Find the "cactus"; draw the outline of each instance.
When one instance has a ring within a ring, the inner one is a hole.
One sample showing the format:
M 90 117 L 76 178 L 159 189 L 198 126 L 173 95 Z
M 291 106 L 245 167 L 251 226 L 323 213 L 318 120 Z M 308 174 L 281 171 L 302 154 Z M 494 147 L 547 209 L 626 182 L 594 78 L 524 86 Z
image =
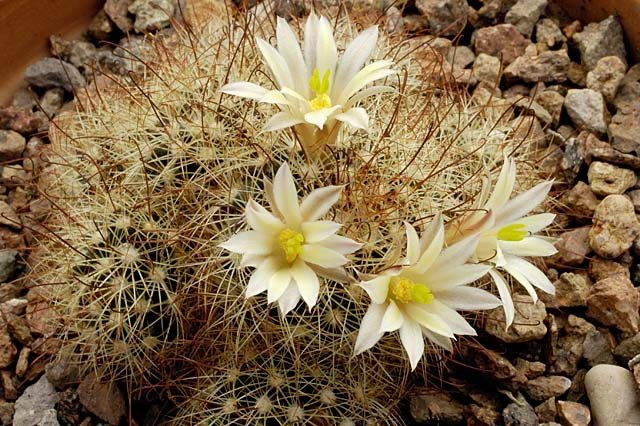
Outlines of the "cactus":
M 217 92 L 226 82 L 251 79 L 266 86 L 270 84 L 253 39 L 252 30 L 269 37 L 275 31 L 268 20 L 256 19 L 239 28 L 219 18 L 179 29 L 171 38 L 153 41 L 140 74 L 98 82 L 78 101 L 76 111 L 60 115 L 52 133 L 51 165 L 40 183 L 40 193 L 53 203 L 39 250 L 33 255 L 32 276 L 54 308 L 60 338 L 84 369 L 93 369 L 109 380 L 124 380 L 132 387 L 148 384 L 168 386 L 178 406 L 175 424 L 280 424 L 300 422 L 314 424 L 402 424 L 397 404 L 411 385 L 408 366 L 395 336 L 385 336 L 373 350 L 353 358 L 353 346 L 368 298 L 354 282 L 397 260 L 402 254 L 384 247 L 402 247 L 403 220 L 423 228 L 438 210 L 450 219 L 470 209 L 487 173 L 495 178 L 504 152 L 526 159 L 532 154 L 511 134 L 508 107 L 494 108 L 463 95 L 427 47 L 382 37 L 374 59 L 391 58 L 400 72 L 386 81 L 396 91 L 363 101 L 371 116 L 369 132 L 342 130 L 323 158 L 311 162 L 298 147 L 294 132 L 260 132 L 261 125 L 272 112 L 269 106 L 257 105 Z M 343 225 L 342 234 L 364 244 L 346 269 L 346 275 L 322 281 L 319 301 L 311 311 L 301 304 L 283 318 L 262 294 L 248 299 L 243 295 L 250 273 L 238 267 L 238 258 L 218 246 L 244 227 L 243 210 L 249 198 L 265 206 L 264 184 L 286 160 L 302 193 L 332 184 L 345 186 L 329 216 Z M 367 24 L 343 16 L 335 21 L 338 43 L 342 48 L 358 26 Z M 535 182 L 534 174 L 523 173 L 523 187 Z M 432 347 L 425 358 L 439 356 Z

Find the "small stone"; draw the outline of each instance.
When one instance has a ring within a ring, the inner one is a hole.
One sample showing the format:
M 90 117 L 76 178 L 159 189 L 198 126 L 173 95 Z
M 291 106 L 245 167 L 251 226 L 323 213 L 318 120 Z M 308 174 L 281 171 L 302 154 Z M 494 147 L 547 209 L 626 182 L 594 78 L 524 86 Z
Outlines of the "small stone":
M 524 398 L 519 398 L 519 402 L 514 402 L 506 406 L 502 413 L 505 426 L 538 426 L 539 423 L 535 411 L 527 402 Z
M 599 281 L 591 288 L 587 303 L 588 309 L 585 315 L 600 322 L 601 324 L 614 327 L 624 332 L 632 334 L 638 333 L 639 329 L 639 315 L 638 310 L 640 306 L 639 295 L 630 280 L 620 275 L 615 276 Z
M 547 329 L 544 323 L 546 312 L 544 303 L 540 301 L 534 304 L 529 295 L 514 294 L 513 299 L 515 310 L 515 318 L 513 324 L 505 331 L 505 318 L 504 311 L 502 307 L 497 308 L 488 312 L 485 319 L 484 326 L 486 332 L 506 343 L 516 343 L 532 341 L 541 339 L 546 335 Z
M 5 368 L 11 365 L 15 361 L 18 351 L 16 347 L 13 343 L 7 328 L 3 326 L 0 329 L 0 368 Z
M 518 57 L 524 54 L 525 49 L 531 42 L 519 33 L 515 26 L 508 24 L 494 25 L 496 26 L 482 28 L 476 31 L 474 43 L 475 50 L 477 55 L 483 53 L 500 58 L 506 64 L 510 64 Z
M 590 289 L 590 285 L 584 275 L 573 273 L 564 273 L 553 283 L 556 290 L 555 295 L 549 295 L 545 293 L 540 293 L 540 298 L 545 304 L 546 308 L 554 308 L 575 307 L 586 306 L 586 300 Z
M 53 334 L 57 331 L 55 321 L 52 321 L 57 317 L 48 302 L 39 300 L 34 301 L 30 299 L 30 302 L 26 309 L 26 313 L 25 316 L 30 328 L 32 334 L 36 335 L 49 336 Z
M 29 366 L 29 356 L 31 352 L 30 348 L 25 346 L 21 350 L 19 354 L 18 359 L 16 363 L 16 367 L 15 371 L 17 376 L 20 377 L 24 376 Z
M 0 224 L 18 230 L 22 228 L 22 223 L 20 217 L 16 213 L 11 206 L 4 201 L 0 201 Z M 5 281 L 0 281 L 1 282 Z
M 563 425 L 568 426 L 589 426 L 591 421 L 591 414 L 588 407 L 580 403 L 568 401 L 558 401 L 557 405 L 558 411 L 558 415 Z
M 558 126 L 560 119 L 564 102 L 564 97 L 559 93 L 555 91 L 549 90 L 545 90 L 541 92 L 536 94 L 534 98 L 551 116 L 551 122 L 554 126 Z
M 564 206 L 566 206 L 568 214 L 590 220 L 594 213 L 599 201 L 589 186 L 585 182 L 579 181 L 572 189 L 566 192 L 561 199 Z
M 129 12 L 136 16 L 134 24 L 134 29 L 138 32 L 156 31 L 169 26 L 171 17 L 175 14 L 175 6 L 172 0 L 135 0 L 128 8 Z
M 613 352 L 616 356 L 626 363 L 628 362 L 637 355 L 640 354 L 640 334 L 637 334 L 620 342 Z
M 633 110 L 632 112 L 626 113 L 619 112 L 614 115 L 608 128 L 608 135 L 611 142 L 611 146 L 615 149 L 624 153 L 631 153 L 640 154 L 640 110 Z
M 58 412 L 54 409 L 49 409 L 42 413 L 38 422 L 35 426 L 60 426 L 60 423 L 58 421 Z
M 540 422 L 551 422 L 555 421 L 557 414 L 556 399 L 552 397 L 547 400 L 536 406 L 534 410 Z
M 607 131 L 609 116 L 602 94 L 596 91 L 589 89 L 569 89 L 566 95 L 564 105 L 569 116 L 578 129 L 585 130 L 598 134 L 602 134 Z
M 449 394 L 441 390 L 425 388 L 420 388 L 415 390 L 415 394 L 409 397 L 411 417 L 419 424 L 431 424 L 435 423 L 452 424 L 457 424 L 464 421 L 466 414 L 465 406 L 451 397 Z
M 566 42 L 566 38 L 563 34 L 557 23 L 553 19 L 546 18 L 539 21 L 536 25 L 536 41 L 539 43 L 544 43 L 547 47 L 552 48 L 564 42 Z
M 460 347 L 460 352 L 465 362 L 474 367 L 476 372 L 480 372 L 484 375 L 486 380 L 492 382 L 499 382 L 501 386 L 514 390 L 519 388 L 526 383 L 527 379 L 522 372 L 517 369 L 510 361 L 496 352 L 477 344 L 468 342 L 462 347 Z
M 447 51 L 445 58 L 448 62 L 462 69 L 473 63 L 475 59 L 475 55 L 469 47 L 465 46 L 455 46 Z
M 621 255 L 630 248 L 635 240 L 640 234 L 640 224 L 636 218 L 634 206 L 628 198 L 622 195 L 609 195 L 601 201 L 596 210 L 593 219 L 593 225 L 589 233 L 589 243 L 592 249 L 599 255 L 605 258 L 615 258 Z
M 20 158 L 26 146 L 26 141 L 24 137 L 18 133 L 10 130 L 0 130 L 0 162 L 6 162 Z
M 391 34 L 397 33 L 401 33 L 405 30 L 403 20 L 402 13 L 396 6 L 392 6 L 387 9 L 385 13 L 386 17 L 386 22 L 385 27 L 387 31 Z
M 466 0 L 416 0 L 415 5 L 422 15 L 426 16 L 430 30 L 434 33 L 444 36 L 452 36 L 456 35 L 463 30 L 467 23 L 469 7 Z
M 589 274 L 595 282 L 603 279 L 611 277 L 614 275 L 620 274 L 630 280 L 629 268 L 614 261 L 597 257 L 593 257 L 589 264 Z
M 78 395 L 83 406 L 88 410 L 103 420 L 111 424 L 119 424 L 121 420 L 126 414 L 126 406 L 124 397 L 118 388 L 115 382 L 107 383 L 101 383 L 98 379 L 95 374 L 90 374 L 84 378 L 78 388 Z
M 17 340 L 24 345 L 29 345 L 33 340 L 28 323 L 24 316 L 19 316 L 9 312 L 4 313 L 3 317 L 7 324 L 7 327 L 11 335 Z
M 561 337 L 555 342 L 551 342 L 552 357 L 551 355 L 552 364 L 549 368 L 549 372 L 569 376 L 576 374 L 577 370 L 577 364 L 582 358 L 584 349 L 583 346 L 586 335 L 595 330 L 594 326 L 581 318 L 571 315 L 568 316 L 564 329 L 565 335 Z
M 586 26 L 583 31 L 573 35 L 573 39 L 577 42 L 581 55 L 582 62 L 588 70 L 594 69 L 601 58 L 608 56 L 618 56 L 622 61 L 626 61 L 626 50 L 624 45 L 622 28 L 618 17 L 612 15 L 606 19 L 598 23 L 592 23 Z
M 528 361 L 521 358 L 516 359 L 515 367 L 528 379 L 532 379 L 540 376 L 544 373 L 546 369 L 546 365 L 544 363 L 536 361 Z
M 32 133 L 45 128 L 46 116 L 40 112 L 34 113 L 30 109 L 12 106 L 0 108 L 0 128 L 8 130 L 12 130 L 23 135 Z
M 583 399 L 586 395 L 584 383 L 584 378 L 586 374 L 587 370 L 585 369 L 579 369 L 574 375 L 572 379 L 572 385 L 567 393 L 566 400 L 573 401 L 578 401 Z
M 608 364 L 616 362 L 615 361 L 608 338 L 601 331 L 595 330 L 588 333 L 585 338 L 583 346 L 584 346 L 583 357 L 589 366 L 593 366 L 599 364 Z
M 487 55 L 486 53 L 480 53 L 473 64 L 473 74 L 481 81 L 487 82 L 492 87 L 497 87 L 500 83 L 500 68 L 501 70 L 500 60 L 494 56 Z
M 127 33 L 133 29 L 133 20 L 128 17 L 128 8 L 133 2 L 133 0 L 106 0 L 104 7 L 104 12 L 115 24 L 123 33 Z
M 72 92 L 78 88 L 84 87 L 87 83 L 76 67 L 69 63 L 53 58 L 45 58 L 28 67 L 25 73 L 25 79 L 29 84 L 46 89 L 56 87 L 60 87 L 64 89 L 68 92 Z
M 16 400 L 18 397 L 18 392 L 11 372 L 7 370 L 2 370 L 0 373 L 4 395 L 4 398 L 8 400 Z
M 13 298 L 4 302 L 0 302 L 0 311 L 2 314 L 6 314 L 10 313 L 16 315 L 22 315 L 25 311 L 28 302 L 26 299 L 18 298 Z
M 583 227 L 562 233 L 559 239 L 555 244 L 555 246 L 558 251 L 551 259 L 554 264 L 562 266 L 577 266 L 582 264 L 586 258 L 591 252 L 591 248 L 589 244 L 589 235 L 591 227 Z
M 596 194 L 604 196 L 614 194 L 622 194 L 635 185 L 637 181 L 637 177 L 633 171 L 615 166 L 604 162 L 595 161 L 589 166 L 588 175 L 588 179 L 591 190 Z
M 0 424 L 8 426 L 13 424 L 14 407 L 14 403 L 8 402 L 0 399 Z
M 595 136 L 589 133 L 584 144 L 584 150 L 585 160 L 589 162 L 597 160 L 634 170 L 640 170 L 640 160 L 637 156 L 620 152 L 616 150 L 608 143 L 600 140 Z
M 585 386 L 588 395 L 594 422 L 599 426 L 617 426 L 627 424 L 640 424 L 640 400 L 633 375 L 629 370 L 618 366 L 602 364 L 591 368 L 585 378 Z
M 48 117 L 52 117 L 57 114 L 60 110 L 64 102 L 64 90 L 61 88 L 53 88 L 48 90 L 47 90 L 40 100 L 40 108 Z
M 536 401 L 543 401 L 553 397 L 558 397 L 564 394 L 571 386 L 571 380 L 562 376 L 543 376 L 528 381 L 525 391 L 529 397 Z
M 498 412 L 491 408 L 487 407 L 482 407 L 475 404 L 469 404 L 469 408 L 473 417 L 478 421 L 480 425 L 497 426 L 501 423 L 501 416 Z
M 58 401 L 58 395 L 53 387 L 43 375 L 36 383 L 26 388 L 24 392 L 15 403 L 14 426 L 37 426 L 42 419 L 44 414 L 49 410 L 55 409 L 55 405 Z
M 72 362 L 70 359 L 61 355 L 55 360 L 50 362 L 45 365 L 45 373 L 49 381 L 58 389 L 64 389 L 70 385 L 79 382 L 81 378 L 77 363 Z
M 569 69 L 567 75 L 569 81 L 575 85 L 579 87 L 586 87 L 586 78 L 587 72 L 583 65 L 576 63 L 572 61 L 569 65 Z
M 594 90 L 599 91 L 604 97 L 607 102 L 612 102 L 614 99 L 619 86 L 625 75 L 627 67 L 625 63 L 617 56 L 606 56 L 599 59 L 594 69 L 588 72 L 586 83 L 588 88 Z
M 88 34 L 96 40 L 102 41 L 108 39 L 115 29 L 114 24 L 109 18 L 104 10 L 100 10 L 96 16 L 93 19 L 89 26 L 88 30 Z
M 518 0 L 507 13 L 505 17 L 505 22 L 509 24 L 513 24 L 518 30 L 522 34 L 527 37 L 531 36 L 534 28 L 539 18 L 546 8 L 547 4 L 547 0 Z
M 526 56 L 521 56 L 517 58 L 510 64 L 505 69 L 504 73 L 505 77 L 511 80 L 521 80 L 527 82 L 550 82 L 554 81 L 561 82 L 566 81 L 569 68 L 569 57 L 564 49 L 559 51 L 548 51 L 532 57 Z

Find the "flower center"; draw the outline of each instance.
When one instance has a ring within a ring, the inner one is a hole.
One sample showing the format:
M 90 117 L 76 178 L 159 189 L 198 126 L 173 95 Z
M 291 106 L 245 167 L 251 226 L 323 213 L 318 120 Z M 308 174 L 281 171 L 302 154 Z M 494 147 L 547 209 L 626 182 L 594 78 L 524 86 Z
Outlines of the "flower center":
M 505 226 L 498 230 L 497 235 L 497 239 L 505 241 L 520 241 L 524 239 L 528 235 L 528 231 L 524 230 L 525 226 L 526 225 L 522 224 L 515 223 Z
M 393 299 L 394 301 L 403 303 L 414 302 L 425 304 L 430 303 L 434 297 L 429 288 L 423 284 L 416 283 L 409 279 L 400 277 L 393 277 L 390 282 L 389 289 L 389 298 Z
M 301 233 L 294 231 L 290 229 L 285 229 L 279 233 L 278 239 L 280 246 L 284 253 L 287 262 L 292 263 L 296 260 L 297 256 L 302 252 L 302 248 L 304 241 L 304 237 Z
M 331 99 L 327 93 L 329 89 L 330 81 L 330 70 L 326 70 L 321 79 L 318 68 L 315 68 L 309 83 L 310 88 L 315 92 L 316 96 L 309 102 L 312 110 L 315 111 L 325 108 L 329 108 L 333 105 Z

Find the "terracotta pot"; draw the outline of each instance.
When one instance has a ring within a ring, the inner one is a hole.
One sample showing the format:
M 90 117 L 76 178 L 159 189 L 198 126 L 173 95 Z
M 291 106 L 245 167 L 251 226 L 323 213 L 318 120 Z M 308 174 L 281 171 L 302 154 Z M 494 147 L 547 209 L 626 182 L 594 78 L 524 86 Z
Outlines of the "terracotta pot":
M 19 87 L 25 69 L 31 62 L 48 54 L 48 37 L 53 34 L 69 37 L 75 37 L 84 31 L 103 4 L 105 0 L 0 0 L 0 105 L 6 104 L 11 98 L 13 92 Z
M 600 21 L 613 14 L 618 15 L 624 28 L 627 44 L 628 51 L 636 62 L 640 57 L 640 0 L 556 0 L 571 16 L 584 22 L 589 22 Z

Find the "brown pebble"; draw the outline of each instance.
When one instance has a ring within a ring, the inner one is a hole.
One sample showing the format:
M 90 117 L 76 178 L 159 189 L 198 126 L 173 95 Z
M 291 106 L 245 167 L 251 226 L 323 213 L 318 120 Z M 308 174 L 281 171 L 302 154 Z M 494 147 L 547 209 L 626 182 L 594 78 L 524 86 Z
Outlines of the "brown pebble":
M 23 377 L 26 372 L 29 366 L 29 356 L 31 352 L 31 349 L 25 346 L 21 350 L 17 360 L 15 372 L 18 377 Z
M 558 415 L 563 426 L 588 426 L 591 421 L 591 414 L 588 407 L 580 403 L 568 401 L 557 401 Z

